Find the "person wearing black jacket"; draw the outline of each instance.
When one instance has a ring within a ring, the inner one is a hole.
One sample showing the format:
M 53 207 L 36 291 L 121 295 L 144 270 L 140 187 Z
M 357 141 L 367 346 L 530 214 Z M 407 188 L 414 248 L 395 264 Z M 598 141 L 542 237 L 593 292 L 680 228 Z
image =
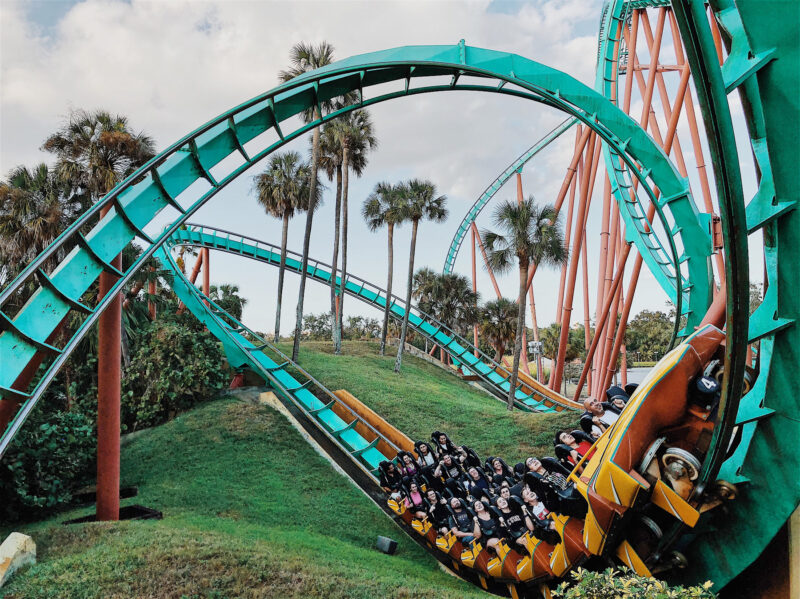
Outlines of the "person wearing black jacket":
M 419 471 L 422 480 L 434 487 L 437 491 L 442 492 L 443 488 L 440 480 L 434 474 L 438 461 L 433 449 L 429 443 L 418 441 L 414 443 L 415 448 L 415 452 L 418 456 L 416 461 Z
M 461 495 L 462 493 L 458 485 L 459 479 L 465 474 L 461 467 L 449 454 L 445 454 L 434 472 L 434 476 L 444 479 L 445 485 L 453 495 Z
M 401 494 L 400 492 L 403 480 L 402 481 L 402 476 L 395 466 L 393 462 L 386 461 L 382 461 L 379 465 L 380 474 L 379 481 L 380 486 L 388 493 L 392 499 L 398 499 Z
M 464 507 L 459 498 L 455 497 L 450 500 L 450 505 L 452 512 L 449 520 L 450 530 L 462 543 L 466 544 L 471 542 L 475 539 L 474 532 L 474 522 L 472 516 Z
M 439 431 L 434 431 L 431 436 L 431 438 L 435 446 L 435 449 L 441 459 L 443 455 L 448 454 L 452 456 L 456 456 L 456 449 L 454 445 L 446 434 Z
M 470 467 L 465 478 L 465 485 L 467 490 L 470 495 L 478 499 L 488 499 L 491 495 L 489 482 L 483 474 L 475 467 Z
M 528 516 L 521 506 L 514 501 L 500 497 L 497 501 L 497 506 L 500 512 L 500 521 L 506 528 L 510 537 L 516 544 L 524 547 L 525 544 L 522 538 L 525 533 L 534 529 L 533 524 Z
M 447 524 L 450 516 L 450 512 L 447 507 L 447 503 L 446 499 L 442 497 L 435 491 L 431 489 L 427 491 L 426 498 L 428 505 L 428 517 L 439 534 L 445 534 L 448 529 Z
M 496 514 L 489 510 L 485 504 L 481 501 L 476 501 L 473 505 L 473 509 L 475 513 L 474 522 L 477 524 L 481 537 L 485 539 L 484 546 L 495 549 L 500 540 L 506 534 Z

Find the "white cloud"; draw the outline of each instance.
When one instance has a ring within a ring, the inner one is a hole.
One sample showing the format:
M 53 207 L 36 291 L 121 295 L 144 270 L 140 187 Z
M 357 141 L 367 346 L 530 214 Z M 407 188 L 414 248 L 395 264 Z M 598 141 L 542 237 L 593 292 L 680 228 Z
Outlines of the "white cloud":
M 567 71 L 586 83 L 593 83 L 600 0 L 588 7 L 585 0 L 544 0 L 520 5 L 517 14 L 487 12 L 489 1 L 465 2 L 114 2 L 90 0 L 73 5 L 56 23 L 43 26 L 31 5 L 5 2 L 0 6 L 0 172 L 6 173 L 13 165 L 51 159 L 38 149 L 45 137 L 61 123 L 71 107 L 102 108 L 128 115 L 132 126 L 150 133 L 161 148 L 225 110 L 274 86 L 293 42 L 327 40 L 333 43 L 338 57 L 409 44 L 453 44 L 463 37 L 469 45 L 512 51 Z M 464 213 L 490 181 L 519 154 L 564 118 L 558 112 L 530 102 L 496 95 L 457 92 L 408 98 L 375 106 L 372 111 L 381 146 L 371 157 L 364 179 L 351 182 L 351 270 L 376 284 L 385 280 L 384 235 L 370 234 L 359 220 L 359 204 L 378 180 L 418 177 L 431 178 L 450 199 L 451 218 L 444 226 L 422 225 L 417 264 L 440 268 L 451 238 Z M 262 213 L 248 194 L 252 172 L 230 186 L 197 215 L 195 219 L 274 241 L 279 235 L 279 224 Z M 212 278 L 220 282 L 238 282 L 251 301 L 244 312 L 248 323 L 261 330 L 273 329 L 275 272 L 222 255 L 213 259 Z M 572 153 L 572 132 L 525 168 L 525 188 L 542 200 L 553 201 Z M 537 274 L 537 301 L 540 323 L 554 319 L 558 273 Z M 317 215 L 311 254 L 330 259 L 332 200 Z M 397 234 L 395 282 L 403 287 L 409 230 L 406 226 Z M 311 286 L 306 309 L 317 312 L 328 308 L 328 296 L 320 287 Z M 289 277 L 284 304 L 283 330 L 291 328 L 295 282 Z M 663 294 L 653 284 L 639 294 L 650 305 L 663 303 Z M 291 227 L 290 246 L 300 249 L 303 223 L 297 218 Z M 513 275 L 501 278 L 503 292 L 513 296 L 516 283 Z M 479 273 L 485 297 L 493 296 L 486 273 Z M 469 249 L 466 243 L 458 265 L 467 271 Z M 308 142 L 303 138 L 292 145 L 305 152 Z M 513 183 L 498 196 L 514 197 Z M 598 213 L 602 197 L 595 200 L 592 214 Z M 596 184 L 596 196 L 602 193 L 602 182 Z M 590 274 L 590 293 L 597 277 Z M 488 224 L 488 210 L 479 224 Z M 349 309 L 362 311 L 352 300 Z

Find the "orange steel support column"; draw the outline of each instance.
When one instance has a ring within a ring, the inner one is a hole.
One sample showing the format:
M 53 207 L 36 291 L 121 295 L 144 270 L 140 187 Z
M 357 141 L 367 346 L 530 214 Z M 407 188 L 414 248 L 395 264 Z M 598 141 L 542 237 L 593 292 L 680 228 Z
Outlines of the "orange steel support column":
M 203 287 L 202 285 L 203 294 L 208 297 L 210 294 L 210 257 L 208 248 L 203 248 L 202 252 L 203 254 Z M 205 302 L 207 306 L 209 302 Z
M 477 227 L 473 220 L 471 227 L 477 241 L 488 273 L 498 299 L 502 297 L 502 295 L 500 291 L 493 272 L 489 264 L 485 249 L 485 248 L 478 232 Z
M 657 123 L 653 123 L 652 135 L 657 142 L 661 144 L 668 156 L 673 145 L 676 141 L 676 135 L 677 127 L 684 99 L 688 96 L 688 69 L 684 68 L 677 92 L 674 105 L 669 114 L 669 121 L 664 140 L 660 140 Z M 616 361 L 617 355 L 621 347 L 635 290 L 634 284 L 627 294 L 611 353 L 604 359 L 608 361 L 604 364 L 605 374 L 601 377 L 606 388 L 614 370 L 612 366 Z M 632 281 L 637 281 L 641 267 L 641 256 L 638 256 L 634 268 L 635 277 L 632 273 Z M 648 211 L 648 221 L 652 220 L 656 208 L 651 205 Z
M 618 245 L 619 223 L 620 214 L 618 209 L 613 211 L 609 232 L 610 237 L 608 250 L 606 256 L 605 268 L 600 263 L 600 269 L 605 273 L 603 286 L 604 294 L 602 298 L 602 304 L 605 304 L 607 297 L 614 294 L 610 290 L 614 275 L 615 258 L 617 258 L 616 249 Z M 594 360 L 592 366 L 592 380 L 597 383 L 597 374 L 602 368 L 602 360 L 605 350 L 605 329 L 608 325 L 606 320 L 606 325 L 602 327 L 595 326 L 595 336 L 599 335 L 598 348 L 595 354 L 599 359 Z M 589 394 L 595 393 L 596 389 L 590 384 Z M 599 320 L 599 315 L 596 315 L 596 320 Z
M 566 288 L 563 301 L 558 353 L 553 367 L 550 388 L 557 391 L 560 387 L 563 375 L 565 354 L 570 322 L 580 250 L 583 239 L 583 225 L 588 210 L 589 198 L 587 193 L 589 188 L 589 176 L 591 169 L 588 163 L 581 183 L 581 193 L 576 220 L 576 229 L 572 247 Z M 587 147 L 586 156 L 593 156 L 596 137 L 593 133 Z
M 603 196 L 602 217 L 600 235 L 600 250 L 598 262 L 598 277 L 596 307 L 601 305 L 605 295 L 605 286 L 606 282 L 602 265 L 606 263 L 608 254 L 610 233 L 609 224 L 612 209 L 611 202 L 611 187 L 608 175 L 606 173 L 604 184 Z M 615 204 L 614 209 L 616 214 L 617 209 Z
M 582 132 L 578 129 L 576 135 L 581 135 L 577 139 L 572 159 L 567 169 L 567 173 L 554 203 L 554 206 L 557 213 L 559 212 L 567 192 L 575 176 L 576 170 L 591 133 L 590 127 L 585 127 Z
M 623 388 L 628 384 L 627 379 L 627 358 L 626 345 L 622 344 L 620 352 L 621 352 L 620 382 L 620 383 Z
M 708 10 L 710 26 L 711 31 L 720 66 L 723 64 L 723 49 L 721 35 L 716 21 L 710 6 Z
M 194 264 L 192 271 L 190 275 L 189 280 L 192 284 L 194 284 L 199 274 L 201 267 L 203 263 L 203 253 L 201 252 L 198 256 Z M 185 311 L 186 307 L 182 302 L 179 303 L 178 314 L 181 314 Z
M 610 356 L 615 357 L 619 351 L 623 341 L 632 304 L 632 300 L 635 292 L 641 270 L 643 260 L 640 254 L 637 254 L 632 271 L 625 302 L 620 317 L 620 322 L 616 334 Z M 605 372 L 602 377 L 603 378 L 602 389 L 607 389 L 610 384 L 609 382 L 613 374 L 613 370 Z
M 98 319 L 98 402 L 97 425 L 97 489 L 96 520 L 101 521 L 115 521 L 119 519 L 120 455 L 120 404 L 121 382 L 121 329 L 122 299 L 118 293 Z M 99 279 L 99 298 L 103 298 L 117 280 L 116 276 L 103 271 Z M 121 254 L 111 262 L 114 267 L 121 270 Z M 107 213 L 108 209 L 101 211 L 101 218 Z
M 205 253 L 201 252 L 196 260 L 189 278 L 190 282 L 193 284 L 195 283 L 200 271 L 200 269 L 203 263 L 203 257 Z
M 662 35 L 658 36 L 658 29 L 654 39 L 646 13 L 643 17 L 642 24 L 646 38 L 651 54 L 660 53 L 661 42 L 663 38 L 663 30 L 664 24 L 660 17 L 657 26 L 660 28 Z M 671 116 L 671 106 L 663 74 L 662 72 L 656 72 L 656 81 L 663 110 L 666 119 L 669 120 Z M 674 145 L 675 161 L 679 171 L 684 177 L 688 176 L 680 140 L 676 139 Z M 682 69 L 682 76 L 686 77 L 688 82 L 689 73 Z M 655 121 L 655 113 L 651 107 L 651 118 Z M 656 43 L 659 46 L 657 51 L 653 49 Z M 669 11 L 664 7 L 665 14 Z M 682 96 L 679 92 L 678 97 Z M 640 73 L 636 74 L 641 77 Z
M 474 293 L 477 293 L 477 280 L 476 257 L 476 234 L 475 229 L 471 229 L 471 245 L 472 275 L 472 289 Z M 478 347 L 478 326 L 476 323 L 473 327 L 473 344 L 475 348 L 474 354 L 477 358 L 479 354 Z
M 607 368 L 613 373 L 616 369 L 616 355 L 612 355 L 612 350 L 621 294 L 622 288 L 621 282 L 615 291 L 605 329 L 605 340 L 600 339 L 603 346 L 603 352 L 601 355 L 601 360 L 600 375 L 598 379 L 604 379 L 602 374 Z M 596 396 L 600 396 L 608 388 L 609 384 L 603 384 L 594 390 Z M 618 271 L 624 274 L 625 265 L 622 261 L 622 256 L 620 255 L 618 261 Z
M 569 188 L 571 183 L 574 179 L 575 172 L 581 156 L 581 153 L 586 144 L 590 130 L 588 126 L 584 131 L 580 141 L 575 148 L 572 162 L 568 168 L 567 174 L 555 202 L 554 206 L 556 217 L 560 212 L 566 193 Z M 529 271 L 527 285 L 530 286 L 536 271 L 536 264 Z
M 583 282 L 584 316 L 584 339 L 585 347 L 589 347 L 591 335 L 590 334 L 590 321 L 588 275 L 588 262 L 586 236 L 585 229 L 584 231 L 584 241 L 582 245 L 582 260 Z M 591 381 L 591 374 L 588 382 L 589 388 L 591 388 L 592 380 Z
M 523 368 L 528 375 L 530 376 L 529 364 L 527 346 L 526 330 L 523 327 L 522 336 L 522 342 L 521 355 Z M 518 204 L 522 204 L 524 197 L 522 186 L 521 171 L 516 171 L 517 195 Z M 533 324 L 534 337 L 538 339 L 538 333 L 536 329 L 535 315 L 532 325 Z M 531 288 L 530 279 L 528 279 L 528 289 L 530 292 Z M 524 301 L 524 295 L 522 299 Z
M 152 299 L 156 292 L 156 283 L 155 279 L 148 281 L 148 293 L 151 297 L 148 301 L 148 310 L 151 320 L 156 320 L 156 307 Z M 154 272 L 155 268 L 151 268 L 151 272 Z
M 619 269 L 615 275 L 602 310 L 598 314 L 598 320 L 595 327 L 599 330 L 603 328 L 611 310 L 611 304 L 616 291 L 620 284 L 624 273 L 624 264 L 630 251 L 631 245 L 627 243 L 623 250 L 620 263 L 623 267 Z M 589 365 L 596 351 L 598 343 L 601 335 L 595 334 L 590 345 L 586 355 L 586 359 L 573 398 L 577 402 L 589 372 Z
M 698 173 L 706 212 L 710 214 L 714 212 L 708 174 L 706 170 L 705 157 L 701 142 L 691 89 L 684 96 L 684 103 L 691 136 L 694 158 Z M 674 15 L 670 10 L 670 22 L 675 52 L 679 66 L 685 66 L 685 58 L 677 24 Z M 715 260 L 718 279 L 721 287 L 725 287 L 725 277 L 724 258 L 721 251 L 715 254 Z
M 567 219 L 565 227 L 565 247 L 569 247 L 571 234 L 573 211 L 574 213 L 574 202 L 576 186 L 576 181 L 574 178 L 570 187 L 570 198 L 567 213 Z M 562 304 L 566 279 L 567 263 L 562 264 L 557 303 L 557 308 L 561 306 Z M 561 312 L 557 309 L 556 314 L 556 324 L 560 324 L 561 320 Z

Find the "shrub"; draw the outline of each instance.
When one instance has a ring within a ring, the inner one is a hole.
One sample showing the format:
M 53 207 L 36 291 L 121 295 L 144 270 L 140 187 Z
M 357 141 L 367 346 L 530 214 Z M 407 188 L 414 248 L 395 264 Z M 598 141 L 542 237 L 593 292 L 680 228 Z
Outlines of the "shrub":
M 213 398 L 224 386 L 231 374 L 219 342 L 208 331 L 185 326 L 185 323 L 163 320 L 158 320 L 147 329 L 137 347 L 123 381 L 122 420 L 128 431 L 164 423 L 178 413 Z
M 20 429 L 0 464 L 0 515 L 3 521 L 37 517 L 54 508 L 71 500 L 72 492 L 82 484 L 94 470 L 96 437 L 95 424 L 90 416 L 79 411 L 64 412 L 60 411 L 48 413 L 42 410 L 34 410 L 24 427 Z
M 714 599 L 716 595 L 710 591 L 712 583 L 708 581 L 702 585 L 690 587 L 676 586 L 671 587 L 665 582 L 652 578 L 641 577 L 626 569 L 619 571 L 609 568 L 602 572 L 594 572 L 579 568 L 570 574 L 575 584 L 562 583 L 553 593 L 554 597 L 561 599 Z

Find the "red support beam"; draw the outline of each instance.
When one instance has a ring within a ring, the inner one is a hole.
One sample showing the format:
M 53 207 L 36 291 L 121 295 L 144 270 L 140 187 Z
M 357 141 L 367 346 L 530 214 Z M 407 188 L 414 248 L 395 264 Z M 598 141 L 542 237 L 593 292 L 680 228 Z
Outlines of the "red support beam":
M 585 347 L 588 348 L 591 340 L 590 327 L 589 291 L 588 282 L 588 263 L 586 235 L 584 230 L 584 242 L 582 245 L 582 260 L 583 282 L 584 316 L 584 339 Z M 590 389 L 591 387 L 591 374 L 588 383 Z
M 576 221 L 575 235 L 573 240 L 566 288 L 563 300 L 561 324 L 558 353 L 552 370 L 553 374 L 550 383 L 550 388 L 556 391 L 560 388 L 563 376 L 565 355 L 571 318 L 571 314 L 581 246 L 583 239 L 583 224 L 586 218 L 590 197 L 588 193 L 590 172 L 593 170 L 588 163 L 583 174 L 583 179 L 581 183 L 581 196 L 579 202 Z M 594 156 L 594 150 L 596 135 L 592 134 L 591 141 L 587 144 L 586 153 L 587 157 Z
M 695 163 L 701 187 L 705 210 L 709 215 L 714 213 L 711 190 L 708 174 L 706 170 L 705 157 L 703 149 L 691 89 L 684 96 L 684 105 L 689 126 Z M 673 13 L 670 11 L 669 16 L 674 48 L 678 64 L 685 69 L 687 66 L 678 27 Z M 725 273 L 723 252 L 715 252 L 716 275 L 721 288 L 725 286 Z
M 194 284 L 195 283 L 200 271 L 200 269 L 203 263 L 203 254 L 204 253 L 200 252 L 195 262 L 191 273 L 189 279 L 190 283 Z M 178 314 L 180 315 L 185 311 L 186 307 L 183 303 L 179 303 Z
M 477 280 L 476 257 L 476 247 L 477 243 L 476 236 L 477 235 L 474 227 L 471 231 L 471 254 L 472 276 L 472 288 L 473 292 L 477 293 Z M 478 326 L 476 323 L 473 327 L 473 344 L 475 348 L 474 354 L 477 358 L 479 354 L 478 346 L 479 344 L 478 333 Z
M 148 310 L 150 318 L 154 321 L 156 318 L 156 308 L 155 304 L 151 298 L 156 294 L 156 279 L 152 278 L 148 283 L 148 293 L 150 297 L 148 300 Z M 154 274 L 155 268 L 151 267 L 150 272 L 151 270 L 151 277 L 154 277 L 153 272 Z
M 616 291 L 620 284 L 624 273 L 624 260 L 621 260 L 622 268 L 619 268 L 613 279 L 610 289 L 611 293 L 607 294 L 607 298 L 602 310 L 598 314 L 598 320 L 596 324 L 597 331 L 603 328 L 611 310 L 611 304 Z M 586 359 L 573 398 L 577 402 L 588 375 L 589 371 L 589 365 L 596 351 L 601 335 L 596 333 L 593 338 L 587 352 Z M 630 244 L 626 244 L 623 250 L 623 255 L 626 259 L 631 247 Z
M 208 247 L 202 249 L 203 257 L 203 280 L 202 291 L 204 295 L 208 297 L 210 294 L 210 256 Z M 206 300 L 206 306 L 208 303 Z
M 477 229 L 477 227 L 473 220 L 471 227 L 479 246 L 483 260 L 498 299 L 502 297 L 500 290 L 495 277 L 488 260 L 483 242 Z
M 119 519 L 120 457 L 120 405 L 121 383 L 121 332 L 122 298 L 119 292 L 99 318 L 98 325 L 98 403 L 97 426 L 97 489 L 96 520 L 101 521 L 115 521 Z M 100 276 L 98 298 L 102 299 L 116 283 L 117 277 L 104 271 Z M 121 270 L 121 255 L 112 260 L 112 266 Z M 101 212 L 101 218 L 105 215 L 107 209 Z
M 526 330 L 523 326 L 522 337 L 521 360 L 524 371 L 530 376 L 529 364 L 527 346 Z M 522 184 L 521 171 L 516 171 L 517 195 L 518 204 L 522 203 L 524 199 Z M 536 329 L 535 312 L 534 313 L 533 329 L 535 338 L 538 338 L 538 333 Z M 528 281 L 528 289 L 531 293 L 531 283 L 529 278 Z M 529 270 L 533 270 L 529 264 L 528 266 Z M 517 300 L 524 300 L 524 294 L 523 297 Z M 535 310 L 532 306 L 531 310 Z
M 570 188 L 570 196 L 567 213 L 567 219 L 565 227 L 565 246 L 570 248 L 570 243 L 574 206 L 574 202 L 576 187 L 576 179 L 573 179 Z M 557 301 L 557 308 L 559 307 L 562 305 L 565 287 L 567 270 L 568 264 L 565 262 L 562 266 L 561 271 L 558 296 Z M 556 313 L 556 324 L 560 324 L 561 320 L 561 312 L 557 309 Z

